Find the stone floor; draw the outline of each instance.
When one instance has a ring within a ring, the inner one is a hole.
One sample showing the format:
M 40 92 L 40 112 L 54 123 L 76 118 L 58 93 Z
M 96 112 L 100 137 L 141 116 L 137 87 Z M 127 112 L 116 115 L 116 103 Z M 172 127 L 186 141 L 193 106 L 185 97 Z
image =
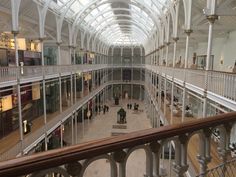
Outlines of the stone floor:
M 105 114 L 101 113 L 99 114 L 93 119 L 85 122 L 84 128 L 83 128 L 82 124 L 78 124 L 78 131 L 77 129 L 79 135 L 77 139 L 78 143 L 112 136 L 110 135 L 115 134 L 126 133 L 141 130 L 151 128 L 150 120 L 147 117 L 144 106 L 143 102 L 136 100 L 131 101 L 123 100 L 120 106 L 116 106 L 109 102 L 107 104 L 110 108 L 109 112 Z M 129 177 L 144 177 L 146 168 L 145 163 L 146 163 L 144 150 L 137 150 L 132 153 L 128 159 L 127 165 L 126 176 Z M 110 177 L 110 167 L 106 160 L 97 160 L 90 165 L 85 172 L 84 177 Z M 117 112 L 122 106 L 127 113 L 127 129 L 123 129 L 113 128 L 113 125 L 117 125 Z M 132 110 L 127 109 L 127 104 L 128 102 L 133 104 L 138 102 L 140 112 L 136 113 Z M 161 166 L 169 171 L 169 163 L 173 163 L 168 160 L 161 160 Z M 69 135 L 64 137 L 67 142 L 69 142 L 71 133 L 67 133 Z M 172 175 L 170 176 L 175 176 L 172 170 Z M 84 133 L 82 130 L 84 129 Z

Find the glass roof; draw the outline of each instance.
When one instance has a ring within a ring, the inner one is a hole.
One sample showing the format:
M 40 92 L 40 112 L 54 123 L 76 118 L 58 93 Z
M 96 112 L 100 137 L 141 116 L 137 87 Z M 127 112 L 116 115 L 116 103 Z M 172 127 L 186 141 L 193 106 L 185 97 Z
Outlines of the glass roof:
M 163 0 L 132 0 L 128 1 L 118 0 L 117 1 L 113 0 L 54 0 L 50 3 L 50 7 L 61 13 L 65 12 L 65 18 L 77 23 L 85 30 L 92 34 L 101 40 L 105 41 L 110 45 L 134 45 L 140 45 L 146 42 L 152 35 L 156 27 L 157 22 L 152 19 L 166 12 L 167 7 L 167 3 L 171 1 Z M 48 1 L 46 0 L 40 0 L 43 1 Z

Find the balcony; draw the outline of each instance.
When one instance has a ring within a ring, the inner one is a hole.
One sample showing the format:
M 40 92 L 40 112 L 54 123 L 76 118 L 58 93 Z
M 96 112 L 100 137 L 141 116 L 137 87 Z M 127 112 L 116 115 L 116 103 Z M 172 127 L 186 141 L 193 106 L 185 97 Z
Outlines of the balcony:
M 92 162 L 101 159 L 106 159 L 110 166 L 110 173 L 112 177 L 118 176 L 122 177 L 126 177 L 126 165 L 128 157 L 137 149 L 142 149 L 145 151 L 146 161 L 146 176 L 152 177 L 155 176 L 162 176 L 161 172 L 160 161 L 163 146 L 168 142 L 173 144 L 175 148 L 175 155 L 173 168 L 177 176 L 182 177 L 186 175 L 189 167 L 187 160 L 187 152 L 192 151 L 189 148 L 188 144 L 194 135 L 200 136 L 199 150 L 197 160 L 199 161 L 200 171 L 199 177 L 207 176 L 207 174 L 213 174 L 213 176 L 230 176 L 235 173 L 235 168 L 231 165 L 235 163 L 235 160 L 230 157 L 229 145 L 230 133 L 232 127 L 236 120 L 236 113 L 229 113 L 192 121 L 181 124 L 167 126 L 159 128 L 155 128 L 144 130 L 115 137 L 101 139 L 65 148 L 45 152 L 33 155 L 18 158 L 6 161 L 0 163 L 0 176 L 16 176 L 33 174 L 30 176 L 43 176 L 47 174 L 52 175 L 60 174 L 64 176 L 84 176 L 84 172 Z M 207 164 L 211 161 L 210 138 L 213 132 L 216 127 L 220 128 L 219 155 L 222 159 L 219 165 L 223 164 L 217 168 L 221 168 L 223 165 L 223 170 L 207 171 Z
M 158 66 L 146 65 L 146 68 L 151 71 L 155 73 L 161 73 L 164 78 L 165 76 L 168 80 L 172 81 L 172 77 L 174 80 L 174 82 L 182 86 L 183 86 L 185 79 L 186 88 L 195 92 L 203 96 L 206 89 L 207 91 L 207 97 L 210 99 L 227 106 L 229 108 L 233 110 L 236 110 L 236 74 L 234 73 L 223 72 L 215 71 L 208 71 L 192 69 L 177 68 Z M 208 84 L 206 86 L 206 79 Z
M 44 78 L 47 79 L 58 77 L 59 77 L 59 73 L 62 76 L 69 75 L 72 73 L 84 72 L 88 72 L 94 70 L 99 70 L 107 67 L 107 65 L 103 65 L 101 64 L 97 65 L 93 64 L 87 64 L 85 65 L 63 65 L 43 66 L 33 66 L 13 67 L 0 67 L 0 87 L 2 87 L 16 84 L 18 78 L 20 83 L 23 83 L 31 81 L 31 82 L 41 80 Z

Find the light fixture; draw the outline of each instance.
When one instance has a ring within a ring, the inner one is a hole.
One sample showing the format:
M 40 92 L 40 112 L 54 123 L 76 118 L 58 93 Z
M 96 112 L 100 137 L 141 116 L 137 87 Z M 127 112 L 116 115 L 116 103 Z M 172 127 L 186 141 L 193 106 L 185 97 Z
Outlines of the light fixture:
M 27 120 L 24 120 L 23 123 L 23 133 L 27 133 Z
M 2 112 L 2 99 L 0 97 L 0 112 Z

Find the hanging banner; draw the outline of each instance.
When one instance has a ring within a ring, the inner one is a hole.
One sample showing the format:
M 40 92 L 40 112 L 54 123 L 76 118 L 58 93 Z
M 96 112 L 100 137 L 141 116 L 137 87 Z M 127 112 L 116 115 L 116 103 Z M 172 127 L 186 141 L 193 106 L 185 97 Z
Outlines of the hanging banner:
M 33 85 L 32 86 L 32 100 L 36 100 L 40 99 L 40 83 Z

